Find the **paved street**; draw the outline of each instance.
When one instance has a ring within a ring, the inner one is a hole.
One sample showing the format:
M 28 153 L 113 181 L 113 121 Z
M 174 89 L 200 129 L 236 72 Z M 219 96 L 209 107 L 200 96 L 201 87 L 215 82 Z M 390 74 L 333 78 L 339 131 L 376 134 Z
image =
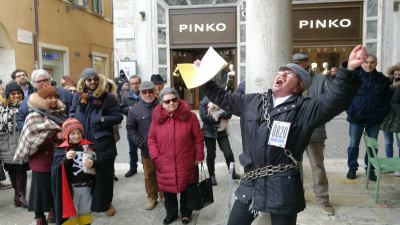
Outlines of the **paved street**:
M 359 179 L 352 181 L 345 179 L 346 168 L 346 151 L 348 140 L 347 133 L 348 125 L 342 115 L 328 123 L 328 134 L 326 167 L 330 184 L 331 203 L 336 209 L 336 216 L 327 216 L 317 207 L 311 187 L 311 174 L 307 159 L 304 160 L 304 183 L 307 209 L 298 215 L 298 225 L 315 225 L 319 224 L 330 225 L 389 225 L 400 224 L 399 218 L 400 206 L 400 178 L 394 178 L 392 174 L 385 174 L 381 183 L 380 199 L 378 206 L 374 204 L 372 194 L 375 186 L 372 182 L 369 190 L 365 190 L 365 175 L 363 169 L 359 170 Z M 159 203 L 154 210 L 148 211 L 144 209 L 145 195 L 142 168 L 139 164 L 139 173 L 131 178 L 124 178 L 124 174 L 128 169 L 128 155 L 127 144 L 124 138 L 118 144 L 119 153 L 116 165 L 116 174 L 120 180 L 115 183 L 114 204 L 118 211 L 115 217 L 109 219 L 103 214 L 94 214 L 95 218 L 94 225 L 124 224 L 141 225 L 160 225 L 165 215 L 164 203 Z M 228 212 L 228 174 L 222 154 L 218 153 L 216 169 L 218 184 L 214 189 L 215 203 L 202 210 L 194 212 L 192 224 L 203 225 L 219 225 L 226 224 Z M 14 207 L 12 203 L 13 190 L 0 190 L 0 225 L 30 225 L 35 224 L 33 219 L 34 214 L 23 209 Z M 232 146 L 235 152 L 236 159 L 240 151 L 240 135 L 232 131 L 238 131 L 239 119 L 233 119 L 231 125 Z M 121 129 L 121 138 L 126 136 L 124 129 Z M 233 191 L 239 182 L 234 182 Z M 179 219 L 173 225 L 181 224 Z M 362 156 L 366 151 L 362 150 Z M 359 160 L 360 165 L 364 164 Z M 236 166 L 240 172 L 240 167 Z

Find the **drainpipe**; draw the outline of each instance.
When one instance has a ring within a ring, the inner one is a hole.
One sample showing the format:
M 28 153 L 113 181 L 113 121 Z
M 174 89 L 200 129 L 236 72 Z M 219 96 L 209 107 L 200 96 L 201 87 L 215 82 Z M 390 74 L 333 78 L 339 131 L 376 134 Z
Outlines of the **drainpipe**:
M 34 16 L 35 26 L 35 30 L 33 34 L 34 55 L 34 65 L 35 69 L 37 69 L 39 68 L 38 44 L 39 26 L 38 9 L 39 4 L 39 0 L 34 0 Z

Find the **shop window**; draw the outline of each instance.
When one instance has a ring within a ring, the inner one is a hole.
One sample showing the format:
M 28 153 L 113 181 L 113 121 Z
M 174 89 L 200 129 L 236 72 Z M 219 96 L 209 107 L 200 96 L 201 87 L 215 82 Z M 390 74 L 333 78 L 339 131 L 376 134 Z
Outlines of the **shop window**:
M 220 4 L 235 3 L 239 0 L 217 0 L 217 2 L 215 3 Z
M 240 42 L 246 42 L 246 24 L 241 24 L 240 27 Z
M 187 1 L 185 0 L 165 0 L 166 3 L 171 6 L 187 5 L 188 5 Z
M 41 56 L 42 58 L 42 68 L 48 71 L 54 81 L 58 82 L 64 74 L 64 52 L 59 50 L 44 48 L 43 47 Z
M 240 20 L 241 22 L 246 21 L 246 3 L 244 0 L 243 2 L 240 6 L 239 11 L 240 9 Z
M 167 55 L 166 48 L 158 48 L 158 61 L 159 65 L 166 65 L 167 63 Z
M 93 0 L 93 12 L 94 12 L 100 15 L 103 15 L 103 0 Z
M 246 61 L 246 46 L 240 46 L 240 61 L 241 63 L 245 63 Z
M 166 43 L 166 28 L 160 28 L 162 27 L 158 28 L 158 44 L 163 45 L 167 44 Z
M 191 3 L 194 5 L 199 5 L 212 4 L 213 0 L 191 0 Z
M 376 55 L 377 51 L 377 43 L 375 42 L 371 42 L 373 43 L 366 43 L 366 48 L 368 52 L 368 53 Z
M 366 38 L 369 39 L 376 39 L 377 37 L 377 20 L 373 20 L 371 21 L 367 21 L 367 29 Z
M 240 66 L 240 82 L 244 80 L 245 80 L 246 76 L 246 66 Z
M 74 5 L 78 5 L 82 7 L 87 7 L 88 3 L 88 0 L 68 0 Z
M 368 0 L 367 3 L 367 15 L 368 17 L 372 17 L 377 16 L 378 12 L 378 0 Z
M 107 59 L 103 57 L 97 56 L 93 56 L 93 68 L 96 69 L 96 70 L 99 74 L 106 75 L 106 65 Z
M 158 5 L 157 10 L 157 23 L 160 24 L 166 24 L 166 11 L 162 6 Z

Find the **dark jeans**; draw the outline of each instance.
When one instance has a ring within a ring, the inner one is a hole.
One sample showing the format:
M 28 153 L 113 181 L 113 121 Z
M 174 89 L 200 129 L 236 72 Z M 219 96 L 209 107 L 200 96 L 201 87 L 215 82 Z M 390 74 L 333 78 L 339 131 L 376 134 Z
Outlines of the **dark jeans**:
M 251 224 L 255 219 L 256 218 L 253 213 L 252 214 L 249 210 L 249 205 L 251 204 L 245 204 L 237 200 L 235 200 L 234 204 L 231 211 L 227 225 L 251 225 Z M 271 219 L 272 225 L 296 225 L 297 215 L 298 214 L 289 215 L 285 215 L 271 214 Z
M 394 140 L 393 135 L 395 135 L 397 144 L 397 147 L 399 151 L 399 158 L 400 156 L 400 140 L 398 136 L 397 137 L 397 133 L 393 132 L 386 132 L 385 130 L 384 135 L 385 143 L 385 147 L 386 157 L 388 158 L 392 158 L 393 156 L 393 144 Z
M 164 192 L 165 202 L 165 208 L 167 213 L 166 218 L 171 219 L 177 217 L 178 213 L 178 204 L 177 195 L 176 193 L 172 193 Z M 181 216 L 184 217 L 191 217 L 192 213 L 192 210 L 187 208 L 186 205 L 187 191 L 186 193 L 186 189 L 184 192 L 180 193 L 180 208 Z
M 127 136 L 129 147 L 129 151 L 130 160 L 129 162 L 131 171 L 132 170 L 137 169 L 138 157 L 138 152 L 137 154 L 138 149 L 133 140 L 128 134 Z
M 228 167 L 229 169 L 229 166 L 230 162 L 234 162 L 234 155 L 233 155 L 228 136 L 223 136 L 225 137 L 220 137 L 216 139 L 212 138 L 204 137 L 205 143 L 207 150 L 207 156 L 206 158 L 209 175 L 211 176 L 215 175 L 215 168 L 216 148 L 216 142 L 218 141 L 219 148 L 220 148 L 224 155 L 225 160 Z
M 359 165 L 357 161 L 359 153 L 359 145 L 364 129 L 369 137 L 376 139 L 377 139 L 379 132 L 380 125 L 364 126 L 360 124 L 351 122 L 349 126 L 350 146 L 349 144 L 348 153 L 348 164 L 349 170 L 357 170 Z M 366 167 L 368 164 L 368 157 L 366 152 L 364 159 Z M 371 166 L 371 170 L 374 170 L 373 166 Z

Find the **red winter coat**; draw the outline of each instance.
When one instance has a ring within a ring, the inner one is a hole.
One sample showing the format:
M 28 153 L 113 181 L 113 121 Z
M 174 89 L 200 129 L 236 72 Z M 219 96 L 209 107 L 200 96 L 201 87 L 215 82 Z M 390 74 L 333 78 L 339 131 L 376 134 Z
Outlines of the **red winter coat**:
M 204 139 L 199 122 L 195 114 L 190 111 L 190 105 L 186 102 L 180 99 L 178 109 L 170 115 L 159 105 L 153 110 L 152 121 L 148 136 L 148 143 L 150 158 L 155 162 L 157 183 L 160 191 L 172 193 L 180 193 L 184 191 L 186 187 L 197 180 L 197 176 L 195 172 L 195 161 L 204 161 Z

